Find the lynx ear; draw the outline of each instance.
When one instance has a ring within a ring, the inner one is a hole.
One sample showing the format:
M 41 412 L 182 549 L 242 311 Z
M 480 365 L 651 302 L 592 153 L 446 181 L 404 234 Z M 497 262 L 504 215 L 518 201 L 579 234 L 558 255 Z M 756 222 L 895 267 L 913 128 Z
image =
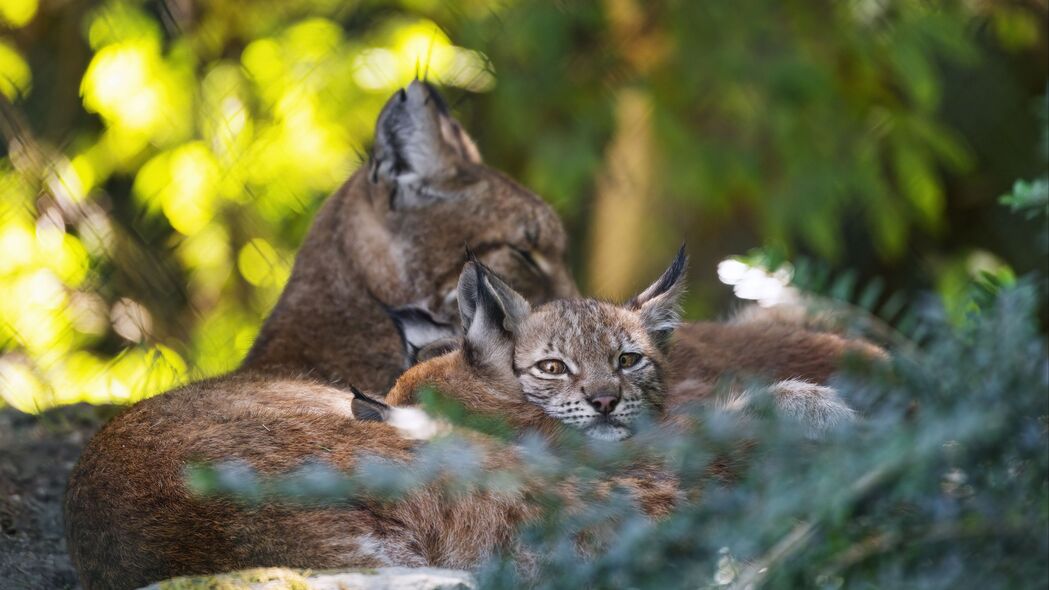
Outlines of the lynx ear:
M 508 285 L 476 260 L 472 260 L 464 266 L 458 285 L 458 301 L 465 337 L 465 347 L 470 359 L 484 363 L 504 363 L 509 368 L 513 349 L 513 335 L 520 323 L 532 311 L 528 302 Z
M 362 421 L 386 421 L 389 416 L 391 408 L 388 405 L 373 399 L 369 397 L 355 387 L 351 385 L 350 388 L 353 398 L 351 401 L 351 409 L 354 419 Z
M 664 346 L 668 343 L 673 331 L 680 323 L 680 313 L 679 300 L 684 291 L 685 283 L 685 270 L 687 266 L 687 255 L 683 243 L 673 262 L 657 281 L 627 303 L 628 308 L 638 312 L 647 330 L 659 346 Z
M 395 324 L 404 344 L 408 367 L 417 363 L 450 351 L 457 346 L 459 333 L 456 326 L 438 320 L 426 309 L 416 306 L 387 309 L 388 314 Z
M 415 80 L 406 89 L 402 89 L 393 95 L 381 112 L 376 125 L 374 155 L 371 165 L 372 178 L 377 181 L 379 176 L 397 184 L 415 184 L 453 174 L 458 161 L 479 163 L 481 159 L 475 144 L 458 123 L 449 114 L 443 100 L 434 88 L 427 83 Z

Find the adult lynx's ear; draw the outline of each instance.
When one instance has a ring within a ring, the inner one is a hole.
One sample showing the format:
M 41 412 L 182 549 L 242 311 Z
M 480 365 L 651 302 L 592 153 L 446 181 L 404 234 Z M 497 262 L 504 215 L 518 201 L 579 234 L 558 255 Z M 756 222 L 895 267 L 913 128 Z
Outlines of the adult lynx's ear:
M 372 179 L 376 180 L 381 177 L 398 184 L 416 184 L 454 174 L 456 163 L 462 161 L 479 163 L 481 159 L 475 144 L 456 121 L 449 114 L 443 100 L 436 90 L 427 83 L 415 80 L 405 89 L 398 90 L 387 103 L 380 114 L 376 125 L 374 155 L 371 165 Z
M 456 326 L 438 320 L 426 309 L 416 306 L 406 306 L 404 307 L 388 309 L 387 313 L 394 322 L 402 338 L 408 367 L 420 362 L 439 356 L 456 348 L 459 343 L 459 333 Z
M 465 348 L 471 361 L 490 365 L 510 367 L 513 350 L 513 335 L 522 320 L 531 313 L 530 305 L 523 297 L 478 261 L 472 260 L 464 266 L 458 285 L 458 303 L 463 326 Z
M 679 300 L 685 289 L 685 270 L 687 266 L 687 256 L 683 243 L 673 262 L 657 281 L 627 303 L 627 307 L 638 312 L 647 330 L 659 346 L 664 347 L 668 344 L 673 331 L 680 324 L 680 313 Z

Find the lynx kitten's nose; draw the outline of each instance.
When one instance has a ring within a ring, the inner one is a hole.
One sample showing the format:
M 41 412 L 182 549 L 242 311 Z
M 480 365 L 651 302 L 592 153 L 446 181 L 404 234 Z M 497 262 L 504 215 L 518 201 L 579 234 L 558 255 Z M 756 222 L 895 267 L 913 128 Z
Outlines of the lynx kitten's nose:
M 608 395 L 599 395 L 588 400 L 592 407 L 600 413 L 606 415 L 611 413 L 615 408 L 619 400 L 618 396 Z

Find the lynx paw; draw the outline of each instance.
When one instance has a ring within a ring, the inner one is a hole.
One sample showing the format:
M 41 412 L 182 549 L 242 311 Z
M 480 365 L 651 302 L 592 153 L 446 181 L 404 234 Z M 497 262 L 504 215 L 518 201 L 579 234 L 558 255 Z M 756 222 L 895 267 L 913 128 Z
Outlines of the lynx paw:
M 811 438 L 820 438 L 829 431 L 834 431 L 856 422 L 856 413 L 842 400 L 835 389 L 806 381 L 790 379 L 775 383 L 769 388 L 775 398 L 776 407 L 785 414 L 794 418 L 805 426 Z
M 805 428 L 808 438 L 819 439 L 829 432 L 843 428 L 856 422 L 857 418 L 856 414 L 840 397 L 835 389 L 803 380 L 791 379 L 772 383 L 767 390 L 772 394 L 774 407 L 777 412 L 799 422 Z M 722 400 L 720 404 L 721 409 L 747 416 L 753 413 L 753 394 L 749 391 L 744 391 Z

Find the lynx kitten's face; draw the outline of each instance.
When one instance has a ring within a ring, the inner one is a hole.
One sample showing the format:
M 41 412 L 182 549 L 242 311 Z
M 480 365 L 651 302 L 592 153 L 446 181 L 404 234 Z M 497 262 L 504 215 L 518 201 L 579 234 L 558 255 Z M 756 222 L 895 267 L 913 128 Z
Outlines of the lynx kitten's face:
M 687 260 L 683 246 L 672 264 L 656 282 L 622 306 L 589 299 L 556 300 L 533 309 L 528 300 L 474 257 L 465 265 L 458 281 L 457 298 L 463 331 L 462 355 L 470 369 L 491 384 L 491 395 L 534 403 L 550 416 L 591 436 L 605 440 L 621 440 L 633 434 L 642 415 L 662 405 L 665 358 L 663 352 L 679 319 L 678 300 L 684 287 L 684 273 Z M 440 341 L 440 330 L 428 313 L 397 314 L 395 318 L 409 350 L 423 350 Z
M 630 436 L 639 417 L 661 404 L 664 358 L 650 336 L 637 312 L 594 300 L 555 301 L 536 309 L 517 329 L 513 363 L 515 372 L 527 399 L 540 407 L 549 415 L 585 432 L 589 436 L 605 440 L 620 440 Z

